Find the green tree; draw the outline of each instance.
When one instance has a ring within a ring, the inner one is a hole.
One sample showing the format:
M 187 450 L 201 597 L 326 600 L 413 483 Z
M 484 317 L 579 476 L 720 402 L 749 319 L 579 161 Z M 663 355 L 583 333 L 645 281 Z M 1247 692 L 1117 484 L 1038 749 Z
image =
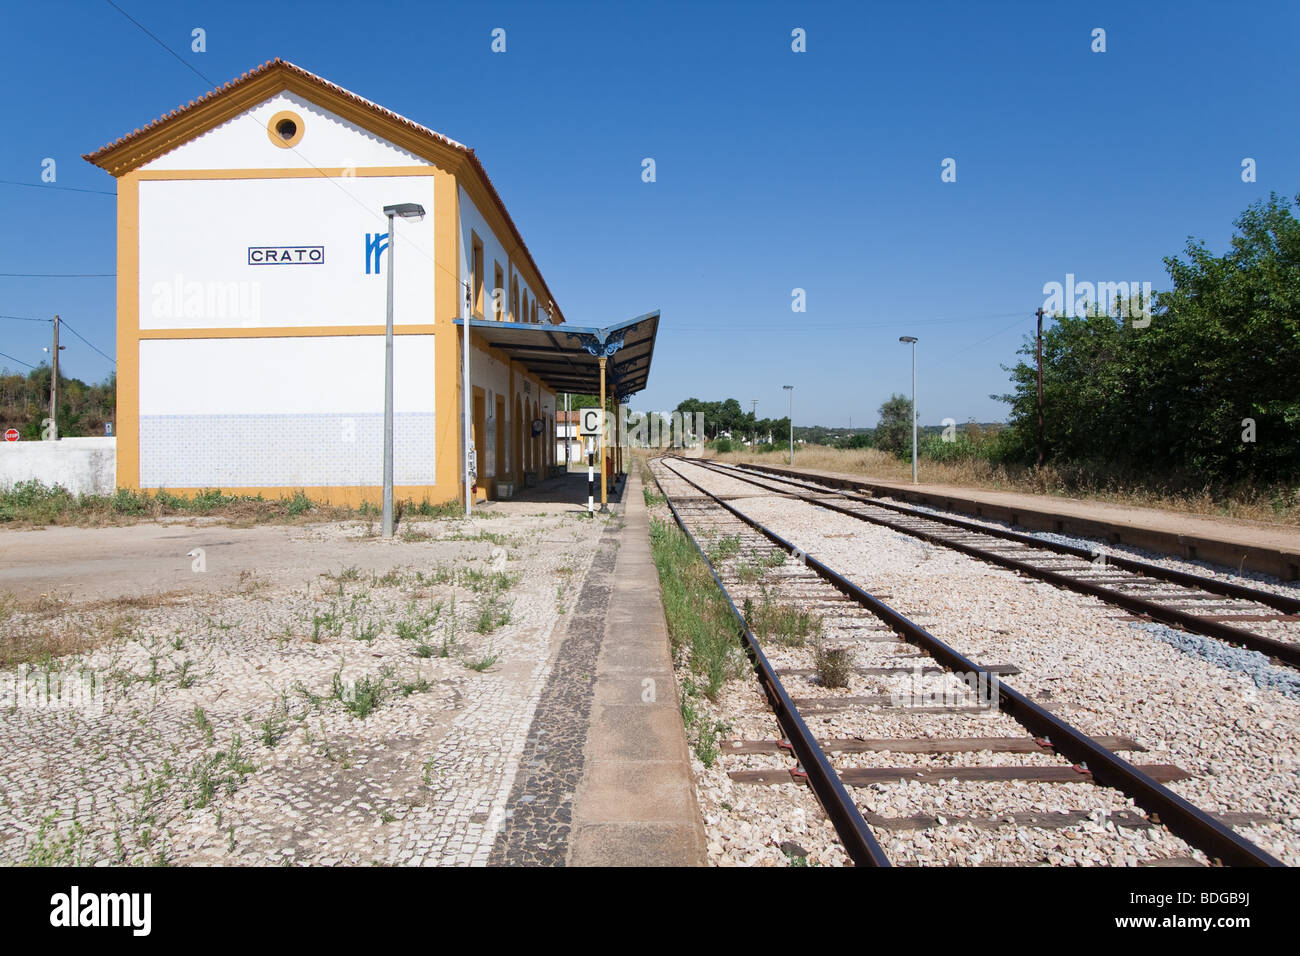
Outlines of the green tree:
M 1235 222 L 1237 230 L 1226 253 L 1216 256 L 1201 243 L 1189 241 L 1183 256 L 1164 259 L 1173 287 L 1158 295 L 1149 327 L 1134 327 L 1133 320 L 1094 312 L 1084 317 L 1059 317 L 1045 328 L 1043 346 L 1044 442 L 1048 457 L 1181 479 L 1186 484 L 1291 480 L 1300 470 L 1300 223 L 1292 212 L 1300 197 L 1289 203 L 1275 195 L 1248 208 Z M 1027 357 L 1010 370 L 1014 392 L 1000 397 L 1011 404 L 1011 429 L 1000 445 L 1014 457 L 1032 462 L 1037 428 L 1037 384 L 1033 338 L 1028 336 L 1018 353 Z M 1243 440 L 1248 418 L 1254 421 L 1255 441 Z
M 912 401 L 905 396 L 894 394 L 879 407 L 879 420 L 874 433 L 874 446 L 883 451 L 897 455 L 910 454 L 912 433 Z

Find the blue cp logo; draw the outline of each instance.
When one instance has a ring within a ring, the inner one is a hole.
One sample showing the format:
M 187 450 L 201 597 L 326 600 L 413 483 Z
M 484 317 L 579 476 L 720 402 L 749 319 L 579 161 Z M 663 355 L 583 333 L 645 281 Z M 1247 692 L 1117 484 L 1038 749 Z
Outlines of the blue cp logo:
M 388 247 L 388 233 L 365 233 L 365 271 L 366 275 L 381 274 L 381 258 L 383 253 Z

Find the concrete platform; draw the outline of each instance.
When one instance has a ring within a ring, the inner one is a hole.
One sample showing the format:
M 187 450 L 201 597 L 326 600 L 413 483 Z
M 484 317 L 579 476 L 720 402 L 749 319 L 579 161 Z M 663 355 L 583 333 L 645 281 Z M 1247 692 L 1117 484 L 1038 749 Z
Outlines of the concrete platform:
M 853 474 L 798 468 L 794 470 L 763 465 L 760 469 L 776 474 L 799 474 L 819 476 L 834 485 L 994 520 L 1008 521 L 1029 529 L 1104 539 L 1119 544 L 1216 564 L 1233 569 L 1245 568 L 1290 580 L 1300 579 L 1300 530 L 1263 522 L 1205 516 L 1060 497 L 984 490 L 952 485 L 897 483 Z
M 705 864 L 705 837 L 694 787 L 657 576 L 650 550 L 648 516 L 638 475 L 627 479 L 623 527 L 606 620 L 604 639 L 596 668 L 594 697 L 582 778 L 574 799 L 572 835 L 567 863 L 580 866 L 688 866 Z
M 648 518 L 639 477 L 634 475 L 609 495 L 611 512 L 577 601 L 567 619 L 535 710 L 506 805 L 506 818 L 488 862 L 492 865 L 543 866 L 686 866 L 706 863 L 706 846 L 681 717 L 657 575 L 650 553 Z M 550 480 L 529 491 L 548 499 L 573 500 L 574 475 Z

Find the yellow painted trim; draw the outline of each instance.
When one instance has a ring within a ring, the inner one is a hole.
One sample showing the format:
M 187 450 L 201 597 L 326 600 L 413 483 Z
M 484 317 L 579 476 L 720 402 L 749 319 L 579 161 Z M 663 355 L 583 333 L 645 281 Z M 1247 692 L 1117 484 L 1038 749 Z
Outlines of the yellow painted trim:
M 274 114 L 268 122 L 266 128 L 268 136 L 273 145 L 279 148 L 288 149 L 295 147 L 302 139 L 305 131 L 305 124 L 302 118 L 298 113 L 288 110 L 284 110 Z M 285 120 L 293 122 L 296 130 L 295 134 L 287 139 L 279 134 L 278 127 Z
M 138 176 L 134 173 L 127 173 L 118 179 L 117 198 L 116 300 L 117 360 L 115 428 L 116 438 L 116 486 L 126 488 L 139 489 L 139 354 L 138 335 L 139 313 L 139 213 Z
M 425 165 L 413 166 L 365 167 L 278 168 L 200 169 L 168 170 L 141 170 L 136 174 L 139 180 L 217 180 L 240 179 L 317 178 L 387 177 L 408 176 L 434 176 L 437 167 Z
M 346 336 L 383 335 L 387 329 L 382 325 L 361 326 L 317 326 L 250 328 L 236 327 L 185 329 L 143 329 L 138 332 L 138 339 L 188 339 Z M 394 323 L 394 334 L 411 335 L 429 335 L 444 331 L 433 325 L 401 325 Z
M 464 493 L 461 442 L 461 407 L 460 360 L 462 349 L 459 334 L 439 334 L 435 340 L 435 398 L 436 482 L 443 492 L 454 491 L 463 498 Z M 452 172 L 439 168 L 434 176 L 434 207 L 437 212 L 434 243 L 435 262 L 458 263 L 460 229 L 456 179 Z M 451 320 L 459 313 L 460 294 L 458 273 L 442 267 L 435 274 L 435 303 L 450 303 L 445 315 L 431 315 L 434 325 L 454 330 Z

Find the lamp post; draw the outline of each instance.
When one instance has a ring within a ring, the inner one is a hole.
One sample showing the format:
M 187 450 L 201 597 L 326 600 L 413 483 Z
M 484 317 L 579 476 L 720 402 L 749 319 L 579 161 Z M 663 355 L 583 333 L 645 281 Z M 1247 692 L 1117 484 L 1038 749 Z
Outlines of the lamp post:
M 789 454 L 789 463 L 792 468 L 793 462 L 793 427 L 792 406 L 794 385 L 783 385 L 783 389 L 789 391 L 789 445 L 790 449 Z
M 899 340 L 902 343 L 910 343 L 912 347 L 912 461 L 913 484 L 918 483 L 917 470 L 917 418 L 916 393 L 916 345 L 918 338 L 911 336 L 901 336 Z
M 393 537 L 393 445 L 394 441 L 393 418 L 394 408 L 393 373 L 393 340 L 395 216 L 412 221 L 420 221 L 426 212 L 421 205 L 414 203 L 404 203 L 384 207 L 383 211 L 388 220 L 388 260 L 385 353 L 384 461 L 383 466 L 382 515 L 382 532 L 384 537 Z

